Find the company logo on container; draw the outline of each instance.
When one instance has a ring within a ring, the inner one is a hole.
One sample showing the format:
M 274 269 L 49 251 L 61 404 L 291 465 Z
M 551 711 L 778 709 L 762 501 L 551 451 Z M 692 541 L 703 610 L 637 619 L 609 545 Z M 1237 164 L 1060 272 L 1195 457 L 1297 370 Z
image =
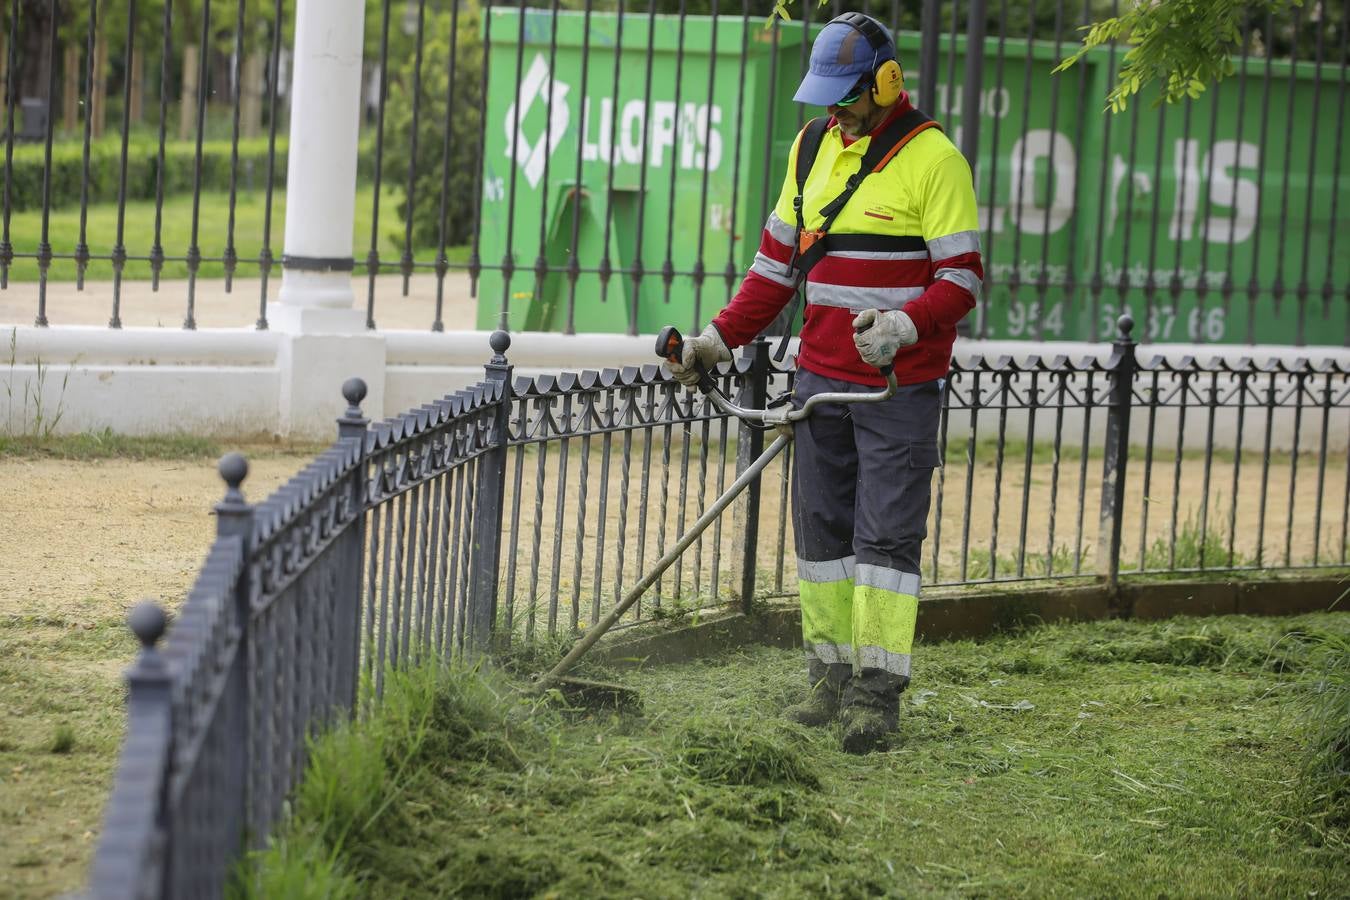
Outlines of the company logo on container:
M 717 171 L 722 161 L 724 140 L 718 128 L 723 118 L 721 106 L 692 102 L 654 101 L 649 105 L 638 99 L 617 105 L 613 97 L 601 97 L 593 106 L 591 98 L 582 99 L 582 159 L 587 162 L 601 162 L 617 165 L 645 165 L 658 169 L 672 163 L 682 170 Z M 537 53 L 521 83 L 516 102 L 505 111 L 504 128 L 507 141 L 504 155 L 514 158 L 531 187 L 537 187 L 542 179 L 546 161 L 563 141 L 571 121 L 571 111 L 566 100 L 572 86 L 554 79 L 543 56 Z M 523 122 L 537 100 L 548 106 L 547 124 L 532 141 L 525 136 Z
M 506 155 L 510 158 L 514 154 L 515 162 L 522 167 L 525 176 L 531 187 L 537 187 L 542 177 L 547 157 L 552 155 L 562 141 L 570 121 L 570 112 L 566 100 L 571 85 L 553 79 L 543 56 L 537 54 L 519 87 L 517 101 L 507 109 L 504 122 L 507 140 Z M 533 143 L 525 137 L 522 125 L 536 100 L 543 100 L 548 110 L 548 125 Z

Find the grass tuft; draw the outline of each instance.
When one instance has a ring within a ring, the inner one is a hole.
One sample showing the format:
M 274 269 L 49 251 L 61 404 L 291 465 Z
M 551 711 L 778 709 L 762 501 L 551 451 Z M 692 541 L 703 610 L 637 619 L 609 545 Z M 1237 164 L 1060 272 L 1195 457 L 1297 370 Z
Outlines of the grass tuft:
M 67 754 L 73 751 L 76 741 L 74 728 L 67 724 L 60 724 L 55 730 L 48 749 L 54 754 Z
M 1324 634 L 1316 637 L 1320 665 L 1313 669 L 1305 701 L 1303 723 L 1306 740 L 1304 767 L 1306 793 L 1314 810 L 1311 822 L 1322 824 L 1316 830 L 1321 837 L 1340 847 L 1350 847 L 1350 637 L 1338 634 Z
M 296 830 L 283 838 L 271 840 L 266 849 L 252 857 L 254 863 L 247 872 L 241 872 L 228 887 L 226 895 L 231 900 L 267 900 L 284 897 L 290 900 L 352 900 L 364 896 L 356 879 L 344 872 L 332 854 L 327 853 L 321 840 L 311 832 Z
M 192 435 L 146 436 L 130 436 L 117 434 L 108 429 L 70 435 L 0 435 L 0 457 L 35 458 L 48 458 L 78 461 L 110 459 L 129 460 L 190 459 L 214 459 L 221 455 L 220 445 L 212 440 Z
M 700 780 L 715 784 L 759 786 L 781 785 L 817 788 L 820 782 L 785 729 L 723 718 L 697 718 L 686 724 L 675 740 L 680 759 Z
M 1157 623 L 1135 623 L 1128 629 L 1069 642 L 1061 651 L 1070 660 L 1094 664 L 1141 663 L 1247 671 L 1297 672 L 1306 665 L 1310 654 L 1310 636 L 1299 633 L 1273 635 L 1242 627 L 1242 619 L 1230 618 L 1199 622 L 1188 619 L 1175 619 Z

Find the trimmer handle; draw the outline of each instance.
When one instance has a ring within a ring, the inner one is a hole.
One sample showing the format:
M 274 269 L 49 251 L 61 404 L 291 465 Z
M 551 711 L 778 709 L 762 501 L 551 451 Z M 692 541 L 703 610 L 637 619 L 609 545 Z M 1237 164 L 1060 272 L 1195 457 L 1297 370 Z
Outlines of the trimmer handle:
M 683 336 L 676 326 L 668 325 L 661 329 L 658 334 L 655 351 L 658 356 L 672 363 L 682 364 L 683 344 Z
M 879 367 L 879 372 L 883 377 L 887 377 L 891 375 L 894 369 L 893 363 L 889 363 Z M 872 326 L 868 326 L 868 328 L 855 328 L 855 334 L 860 334 L 867 330 Z
M 658 334 L 655 350 L 656 354 L 670 363 L 683 365 L 684 338 L 676 326 L 669 325 L 662 328 Z M 701 362 L 695 361 L 694 367 L 699 376 L 697 387 L 702 393 L 707 394 L 716 390 L 716 386 L 710 374 Z

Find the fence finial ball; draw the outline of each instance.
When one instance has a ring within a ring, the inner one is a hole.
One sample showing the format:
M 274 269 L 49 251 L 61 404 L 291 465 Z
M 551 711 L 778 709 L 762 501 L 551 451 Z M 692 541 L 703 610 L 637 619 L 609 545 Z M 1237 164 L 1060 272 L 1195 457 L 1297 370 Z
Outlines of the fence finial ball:
M 218 472 L 229 488 L 233 492 L 238 490 L 247 476 L 249 467 L 246 458 L 240 453 L 229 453 L 221 458 L 218 464 Z
M 1120 334 L 1124 337 L 1129 338 L 1135 323 L 1132 317 L 1129 313 L 1124 313 L 1117 319 L 1117 324 Z
M 368 389 L 366 382 L 358 377 L 351 377 L 342 384 L 342 394 L 350 406 L 358 408 L 367 395 Z
M 165 613 L 157 604 L 147 601 L 139 604 L 133 608 L 128 618 L 128 624 L 144 649 L 151 649 L 157 644 L 166 630 L 167 620 Z
M 499 354 L 503 354 L 510 348 L 511 340 L 509 333 L 503 330 L 496 330 L 491 335 L 489 341 L 490 346 L 493 351 Z

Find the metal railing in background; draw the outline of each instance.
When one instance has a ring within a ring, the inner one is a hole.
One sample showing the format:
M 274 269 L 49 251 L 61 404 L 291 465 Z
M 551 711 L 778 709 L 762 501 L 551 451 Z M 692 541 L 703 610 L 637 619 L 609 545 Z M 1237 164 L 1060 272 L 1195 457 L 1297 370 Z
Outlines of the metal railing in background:
M 285 141 L 277 138 L 284 116 L 281 62 L 287 20 L 282 0 L 266 5 L 270 16 L 249 18 L 247 0 L 214 11 L 210 0 L 189 4 L 132 0 L 89 4 L 66 0 L 21 4 L 14 0 L 5 16 L 4 177 L 0 208 L 0 289 L 15 289 L 14 281 L 37 281 L 35 324 L 61 323 L 60 311 L 49 318 L 49 286 L 72 280 L 79 291 L 98 289 L 110 298 L 109 327 L 121 328 L 124 282 L 148 278 L 156 292 L 163 277 L 185 278 L 183 328 L 196 328 L 198 280 L 219 277 L 228 295 L 238 274 L 256 274 L 259 281 L 257 326 L 264 327 L 274 263 L 273 220 L 283 206 L 275 188 L 284 187 Z M 111 118 L 119 123 L 115 137 L 103 134 Z M 157 71 L 156 91 L 147 90 L 147 77 Z M 175 20 L 175 10 L 189 13 L 186 21 Z M 157 92 L 156 111 L 144 108 Z
M 789 146 L 810 111 L 790 101 L 814 35 L 830 16 L 849 8 L 875 15 L 893 29 L 915 94 L 971 160 L 982 209 L 987 278 L 974 336 L 1094 340 L 1110 335 L 1116 315 L 1132 310 L 1143 342 L 1350 343 L 1350 264 L 1335 226 L 1348 203 L 1344 136 L 1349 8 L 1344 0 L 1253 17 L 1245 26 L 1235 74 L 1195 99 L 1155 109 L 1144 95 L 1119 116 L 1100 113 L 1125 48 L 1102 48 L 1059 76 L 1050 70 L 1077 45 L 1081 25 L 1116 9 L 1098 0 L 922 0 L 804 4 L 797 21 L 764 23 L 767 12 L 746 0 L 589 0 L 565 11 L 556 2 L 484 3 L 472 0 L 385 0 L 369 14 L 353 259 L 369 328 L 392 319 L 429 328 L 498 327 L 504 314 L 512 330 L 649 332 L 670 319 L 700 326 L 735 290 L 755 251 L 760 226 L 776 196 Z M 211 282 L 210 308 L 230 305 L 215 287 L 257 273 L 257 307 L 238 306 L 229 324 L 266 326 L 281 200 L 289 2 L 275 0 L 259 18 L 251 4 L 162 4 L 162 21 L 149 22 L 135 0 L 99 4 L 97 19 L 81 2 L 7 3 L 5 156 L 0 288 L 36 280 L 35 321 L 72 321 L 47 295 L 57 280 L 108 294 L 110 324 L 123 321 L 122 293 L 129 278 L 182 277 L 184 325 L 198 322 L 201 288 Z M 140 114 L 141 99 L 158 99 L 158 116 Z M 99 137 L 107 119 L 121 122 L 116 136 Z M 194 10 L 193 22 L 176 21 L 177 9 Z
M 132 623 L 145 648 L 130 673 L 129 729 L 92 874 L 93 894 L 117 898 L 218 894 L 246 846 L 263 843 L 304 771 L 307 736 L 380 697 L 388 668 L 577 634 L 598 620 L 764 447 L 763 433 L 728 418 L 654 367 L 513 378 L 507 334 L 497 332 L 483 382 L 377 424 L 361 418 L 364 383 L 350 380 L 336 443 L 268 499 L 251 507 L 241 493 L 247 463 L 233 454 L 220 463 L 227 490 L 218 511 L 218 537 L 161 650 L 156 649 L 165 616 L 154 608 L 138 608 Z M 1210 362 L 1141 354 L 1125 316 L 1110 352 L 1089 359 L 960 357 L 945 382 L 940 441 L 946 463 L 937 473 L 923 577 L 929 586 L 1081 579 L 1113 585 L 1128 573 L 1346 568 L 1350 511 L 1350 369 L 1334 361 Z M 791 456 L 769 468 L 727 519 L 704 536 L 623 621 L 625 625 L 795 594 L 795 564 L 787 503 Z M 792 382 L 761 339 L 716 374 L 724 391 L 757 406 Z

